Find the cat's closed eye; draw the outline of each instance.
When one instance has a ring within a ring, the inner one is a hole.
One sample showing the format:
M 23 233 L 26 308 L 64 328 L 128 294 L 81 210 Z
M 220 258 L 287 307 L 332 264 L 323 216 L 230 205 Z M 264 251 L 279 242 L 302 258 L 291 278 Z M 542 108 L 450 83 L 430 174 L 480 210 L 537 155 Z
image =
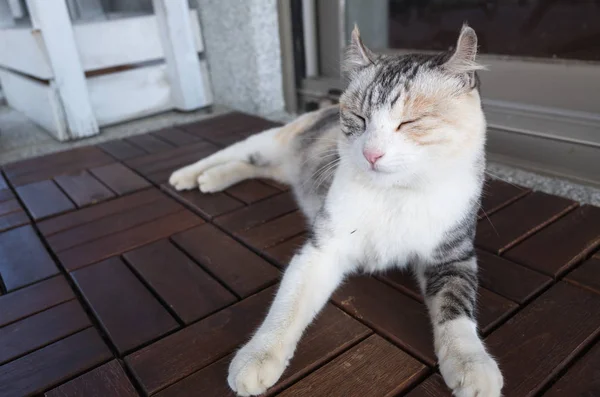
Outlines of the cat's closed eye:
M 399 124 L 396 129 L 396 131 L 400 131 L 402 127 L 409 126 L 407 125 L 413 124 L 421 120 L 419 119 L 421 118 L 416 118 L 418 119 L 413 119 L 404 121 Z
M 366 125 L 366 121 L 364 117 L 356 113 L 352 112 L 350 112 L 354 117 L 360 120 L 363 124 L 364 125 Z

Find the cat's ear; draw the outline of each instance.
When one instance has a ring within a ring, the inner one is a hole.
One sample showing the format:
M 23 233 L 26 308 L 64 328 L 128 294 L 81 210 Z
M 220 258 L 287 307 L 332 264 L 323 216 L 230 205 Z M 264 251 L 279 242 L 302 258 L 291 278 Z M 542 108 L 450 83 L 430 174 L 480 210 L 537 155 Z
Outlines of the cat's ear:
M 351 77 L 363 68 L 374 63 L 376 57 L 374 53 L 366 47 L 362 41 L 358 27 L 355 25 L 352 32 L 350 45 L 346 48 L 344 61 L 342 66 L 344 71 Z
M 453 74 L 471 74 L 478 70 L 484 69 L 486 68 L 476 62 L 477 50 L 477 36 L 475 32 L 472 28 L 465 24 L 462 28 L 454 52 L 444 64 L 444 69 Z

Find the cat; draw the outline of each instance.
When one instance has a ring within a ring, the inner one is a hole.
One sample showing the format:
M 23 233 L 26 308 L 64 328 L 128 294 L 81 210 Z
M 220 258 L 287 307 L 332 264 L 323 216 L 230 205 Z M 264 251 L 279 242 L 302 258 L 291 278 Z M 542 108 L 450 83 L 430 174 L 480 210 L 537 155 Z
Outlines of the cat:
M 251 339 L 236 354 L 229 367 L 228 384 L 240 396 L 262 394 L 279 379 L 293 355 L 301 335 L 346 276 L 357 271 L 372 272 L 410 266 L 416 275 L 430 314 L 439 369 L 447 385 L 460 397 L 498 397 L 503 386 L 503 376 L 478 335 L 475 314 L 477 287 L 477 266 L 473 241 L 484 176 L 486 123 L 482 109 L 477 71 L 484 68 L 476 62 L 477 37 L 473 29 L 464 24 L 454 50 L 435 55 L 377 55 L 364 45 L 356 26 L 342 66 L 349 83 L 338 104 L 303 115 L 287 125 L 262 132 L 173 173 L 169 183 L 177 190 L 198 188 L 205 193 L 217 192 L 247 178 L 269 178 L 291 185 L 296 198 L 311 227 L 310 238 L 291 260 L 266 318 Z

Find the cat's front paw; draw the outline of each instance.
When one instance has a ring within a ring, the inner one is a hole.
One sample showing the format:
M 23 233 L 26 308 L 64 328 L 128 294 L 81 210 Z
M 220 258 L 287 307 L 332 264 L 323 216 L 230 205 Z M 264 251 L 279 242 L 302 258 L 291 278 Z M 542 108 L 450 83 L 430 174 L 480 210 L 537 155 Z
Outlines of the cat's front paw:
M 172 173 L 169 179 L 169 183 L 175 190 L 179 191 L 184 190 L 188 190 L 194 188 L 198 185 L 197 178 L 197 174 L 190 169 L 184 167 Z
M 229 367 L 228 380 L 229 387 L 240 396 L 246 396 L 259 395 L 263 393 L 270 387 L 274 385 L 280 377 L 288 364 L 288 359 L 284 358 L 282 352 L 272 349 L 266 349 L 256 348 L 250 345 L 246 345 L 236 354 Z
M 503 377 L 497 364 L 493 358 L 484 351 L 476 354 L 461 356 L 454 356 L 450 355 L 445 359 L 440 362 L 440 371 L 446 383 L 453 391 L 455 397 L 500 397 L 503 384 Z

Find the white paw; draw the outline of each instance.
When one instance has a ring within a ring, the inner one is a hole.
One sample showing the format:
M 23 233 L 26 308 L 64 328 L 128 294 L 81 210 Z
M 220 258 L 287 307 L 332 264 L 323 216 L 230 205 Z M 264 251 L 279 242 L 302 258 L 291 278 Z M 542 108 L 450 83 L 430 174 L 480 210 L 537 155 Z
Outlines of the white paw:
M 263 393 L 270 387 L 274 385 L 280 377 L 287 366 L 289 360 L 284 358 L 283 354 L 280 351 L 257 349 L 246 344 L 236 355 L 229 366 L 228 383 L 230 388 L 240 396 L 246 396 L 259 395 Z
M 453 390 L 455 397 L 500 397 L 503 384 L 503 377 L 496 362 L 484 351 L 478 354 L 463 356 L 458 356 L 452 357 L 450 354 L 445 360 L 440 362 L 440 371 L 446 383 Z
M 225 189 L 228 185 L 226 180 L 226 176 L 221 172 L 214 170 L 209 170 L 197 177 L 197 184 L 199 188 L 202 193 L 213 193 L 221 191 Z
M 194 188 L 198 185 L 197 182 L 197 174 L 191 170 L 184 167 L 172 173 L 169 179 L 169 184 L 174 187 L 176 191 L 187 190 Z

